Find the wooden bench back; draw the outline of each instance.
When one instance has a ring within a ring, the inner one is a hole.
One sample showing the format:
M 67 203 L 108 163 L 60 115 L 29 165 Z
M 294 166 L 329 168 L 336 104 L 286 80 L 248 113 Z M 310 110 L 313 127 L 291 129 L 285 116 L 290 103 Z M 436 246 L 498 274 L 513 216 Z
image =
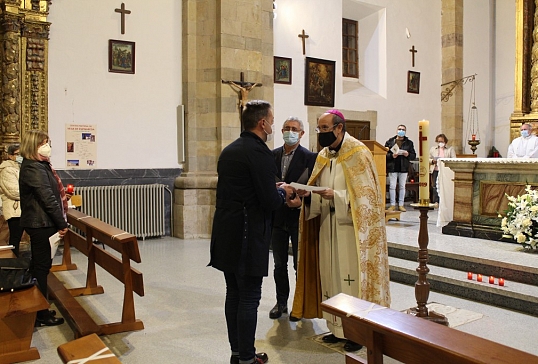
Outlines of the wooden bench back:
M 69 209 L 67 213 L 68 223 L 82 232 L 85 236 L 81 235 L 70 228 L 64 238 L 64 251 L 62 264 L 53 266 L 51 272 L 77 269 L 76 265 L 72 264 L 71 260 L 70 247 L 75 248 L 88 257 L 88 266 L 85 286 L 76 288 L 66 288 L 56 279 L 49 278 L 49 287 L 58 302 L 58 306 L 74 330 L 77 338 L 93 332 L 100 334 L 108 334 L 136 330 L 140 330 L 144 328 L 142 321 L 136 319 L 133 292 L 140 296 L 144 296 L 143 274 L 130 266 L 131 259 L 140 264 L 141 258 L 137 241 L 135 236 L 74 209 Z M 122 319 L 118 322 L 96 325 L 76 300 L 71 298 L 76 296 L 104 293 L 104 288 L 97 283 L 96 264 L 124 284 Z M 101 247 L 98 243 L 103 244 L 119 253 L 119 257 Z
M 343 294 L 339 294 L 321 303 L 322 310 L 342 318 L 345 337 L 350 340 L 357 342 L 367 347 L 368 364 L 383 363 L 383 354 L 405 363 L 445 363 L 458 364 L 481 363 L 495 364 L 506 363 L 538 363 L 538 357 L 528 353 L 482 338 L 417 317 L 381 306 Z M 346 363 L 366 363 L 363 359 L 351 354 L 347 354 Z

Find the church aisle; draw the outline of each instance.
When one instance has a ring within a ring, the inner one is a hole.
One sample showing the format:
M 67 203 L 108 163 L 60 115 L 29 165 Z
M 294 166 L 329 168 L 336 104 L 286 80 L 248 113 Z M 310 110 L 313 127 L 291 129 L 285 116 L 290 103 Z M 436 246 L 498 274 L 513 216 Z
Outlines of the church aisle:
M 209 240 L 182 240 L 168 237 L 139 243 L 143 263 L 134 266 L 144 274 L 146 297 L 135 296 L 136 311 L 138 318 L 144 322 L 145 329 L 137 332 L 123 333 L 102 337 L 103 341 L 126 364 L 167 363 L 228 363 L 230 354 L 227 340 L 223 306 L 225 289 L 222 273 L 205 266 L 209 260 Z M 344 356 L 313 342 L 308 338 L 328 331 L 323 320 L 303 320 L 297 323 L 289 322 L 286 314 L 279 320 L 270 320 L 268 314 L 275 302 L 273 277 L 267 277 L 264 281 L 260 307 L 256 343 L 257 349 L 268 353 L 271 364 L 288 363 L 331 364 L 344 364 Z M 538 326 L 538 318 L 431 292 L 429 301 L 464 309 L 484 314 L 482 319 L 461 325 L 457 329 L 497 341 L 537 355 L 538 351 L 534 344 L 534 328 Z M 105 294 L 79 298 L 98 322 L 120 320 L 123 293 L 122 286 L 105 272 L 98 271 L 98 281 L 105 289 Z M 32 345 L 37 347 L 43 363 L 62 363 L 56 351 L 56 347 L 74 338 L 68 324 L 59 326 L 38 328 L 34 333 Z M 413 287 L 391 282 L 392 309 L 402 310 L 416 305 Z M 80 271 L 61 273 L 62 277 L 73 286 L 81 286 L 86 278 Z M 87 260 L 80 252 L 73 252 L 73 262 L 84 268 Z M 393 230 L 397 227 L 388 227 L 390 241 Z M 407 224 L 412 225 L 413 216 L 409 214 Z M 56 264 L 62 257 L 55 257 Z M 290 271 L 290 282 L 294 275 Z M 385 363 L 395 363 L 389 359 Z

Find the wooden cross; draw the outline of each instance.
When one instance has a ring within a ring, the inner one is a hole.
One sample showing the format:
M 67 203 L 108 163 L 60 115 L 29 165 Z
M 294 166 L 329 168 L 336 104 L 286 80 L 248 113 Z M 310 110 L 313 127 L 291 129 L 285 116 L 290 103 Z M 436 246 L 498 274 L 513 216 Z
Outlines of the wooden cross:
M 305 55 L 305 39 L 310 37 L 308 36 L 310 35 L 306 35 L 304 29 L 303 29 L 301 34 L 298 35 L 298 37 L 302 38 L 302 45 L 303 55 Z
M 262 86 L 262 83 L 255 83 L 244 81 L 244 74 L 242 71 L 240 74 L 240 81 L 233 81 L 227 80 L 229 81 L 222 80 L 222 83 L 228 84 L 237 91 L 239 92 L 240 119 L 241 123 L 241 131 L 244 130 L 242 117 L 242 113 L 245 106 L 248 101 L 248 93 L 255 87 Z
M 130 14 L 131 12 L 130 10 L 126 10 L 125 8 L 125 4 L 123 2 L 120 9 L 115 9 L 115 13 L 116 12 L 121 14 L 121 34 L 125 34 L 125 14 Z
M 351 281 L 355 281 L 356 280 L 350 279 L 350 275 L 348 273 L 348 278 L 343 280 L 347 282 L 348 282 L 349 287 L 351 284 L 350 283 Z
M 415 67 L 415 53 L 419 52 L 415 49 L 414 44 L 410 50 L 409 50 L 412 54 L 412 67 Z

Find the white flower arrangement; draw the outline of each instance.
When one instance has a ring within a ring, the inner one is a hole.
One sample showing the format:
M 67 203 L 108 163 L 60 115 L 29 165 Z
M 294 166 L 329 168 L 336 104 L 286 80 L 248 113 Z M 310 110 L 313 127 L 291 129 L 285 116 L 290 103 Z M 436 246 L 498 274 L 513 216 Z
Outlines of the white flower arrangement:
M 538 190 L 533 190 L 529 184 L 525 189 L 526 193 L 517 197 L 505 195 L 509 202 L 505 217 L 502 218 L 501 224 L 501 228 L 506 235 L 505 236 L 512 238 L 517 242 L 521 244 L 528 249 L 537 249 L 538 241 Z

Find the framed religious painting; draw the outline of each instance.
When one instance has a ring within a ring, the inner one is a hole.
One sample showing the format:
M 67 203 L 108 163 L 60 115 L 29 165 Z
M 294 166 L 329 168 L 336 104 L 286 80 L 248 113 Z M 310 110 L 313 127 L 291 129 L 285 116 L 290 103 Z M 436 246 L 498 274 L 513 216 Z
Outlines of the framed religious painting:
M 419 94 L 420 82 L 420 73 L 418 72 L 412 71 L 408 71 L 407 87 L 407 91 L 408 93 L 412 93 Z
M 305 89 L 304 104 L 306 105 L 334 107 L 335 87 L 335 61 L 326 60 L 306 57 L 305 70 Z
M 109 72 L 135 74 L 135 42 L 124 41 L 109 39 Z
M 292 85 L 292 58 L 279 57 L 275 56 L 274 59 L 274 83 L 285 84 Z

